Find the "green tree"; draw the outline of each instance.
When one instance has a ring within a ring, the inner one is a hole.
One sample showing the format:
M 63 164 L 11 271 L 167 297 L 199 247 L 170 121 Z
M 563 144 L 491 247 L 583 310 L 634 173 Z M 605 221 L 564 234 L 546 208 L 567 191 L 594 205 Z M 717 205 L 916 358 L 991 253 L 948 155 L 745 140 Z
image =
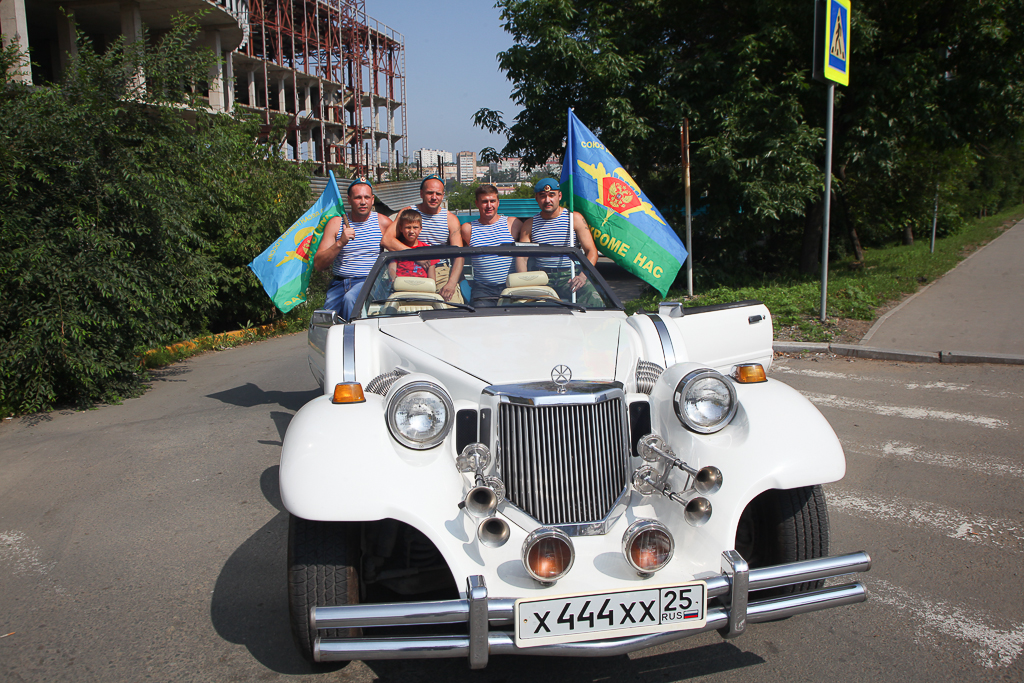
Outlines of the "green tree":
M 564 146 L 566 108 L 570 107 L 608 146 L 671 221 L 681 223 L 679 129 L 684 116 L 691 121 L 694 184 L 702 211 L 694 221 L 698 258 L 724 269 L 796 265 L 811 269 L 816 259 L 822 184 L 825 89 L 810 79 L 814 5 L 804 0 L 742 0 L 738 2 L 649 0 L 499 0 L 505 27 L 516 43 L 498 58 L 513 86 L 513 100 L 524 108 L 507 127 L 499 112 L 480 110 L 474 120 L 479 127 L 508 134 L 505 156 L 523 156 L 525 165 L 537 166 Z M 840 224 L 877 242 L 903 236 L 909 216 L 922 223 L 924 207 L 933 205 L 936 184 L 956 185 L 964 180 L 965 148 L 981 160 L 997 155 L 1018 155 L 1024 98 L 1022 52 L 1013 37 L 1021 34 L 1024 0 L 1000 3 L 866 0 L 855 5 L 851 30 L 851 87 L 838 89 L 834 152 L 835 189 L 848 217 Z M 924 183 L 915 173 L 925 161 L 939 165 Z M 895 211 L 876 210 L 895 199 Z M 963 193 L 947 198 L 965 206 Z

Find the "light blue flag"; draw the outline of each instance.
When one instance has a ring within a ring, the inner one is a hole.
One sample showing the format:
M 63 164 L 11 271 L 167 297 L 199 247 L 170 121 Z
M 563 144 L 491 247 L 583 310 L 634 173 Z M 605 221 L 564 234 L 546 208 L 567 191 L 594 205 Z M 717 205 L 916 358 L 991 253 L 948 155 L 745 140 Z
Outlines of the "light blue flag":
M 589 129 L 569 109 L 568 116 L 568 136 L 560 183 L 564 202 L 572 210 L 580 212 L 586 219 L 599 250 L 628 271 L 648 283 L 665 297 L 688 254 L 683 243 L 631 177 Z
M 306 294 L 313 266 L 312 261 L 327 223 L 333 217 L 342 215 L 344 211 L 340 193 L 333 172 L 329 172 L 329 180 L 325 189 L 315 204 L 307 211 L 282 235 L 249 265 L 276 306 L 285 313 L 306 300 Z

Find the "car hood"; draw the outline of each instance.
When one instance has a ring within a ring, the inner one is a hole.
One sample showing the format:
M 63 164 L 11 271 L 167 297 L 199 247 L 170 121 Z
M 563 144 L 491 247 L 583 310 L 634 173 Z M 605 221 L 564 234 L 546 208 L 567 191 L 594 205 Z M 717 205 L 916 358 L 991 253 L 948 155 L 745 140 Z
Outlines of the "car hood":
M 490 384 L 500 384 L 550 380 L 552 369 L 557 365 L 568 365 L 575 380 L 610 381 L 614 378 L 620 331 L 626 319 L 586 314 L 519 316 L 439 319 L 409 323 L 405 321 L 381 322 L 381 331 Z

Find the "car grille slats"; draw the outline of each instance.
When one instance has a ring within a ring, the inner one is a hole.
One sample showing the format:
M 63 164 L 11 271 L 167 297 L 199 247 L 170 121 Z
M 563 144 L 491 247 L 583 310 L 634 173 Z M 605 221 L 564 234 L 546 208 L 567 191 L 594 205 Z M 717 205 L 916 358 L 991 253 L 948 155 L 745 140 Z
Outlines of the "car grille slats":
M 497 433 L 500 475 L 505 483 L 509 501 L 543 524 L 568 524 L 600 521 L 608 515 L 626 485 L 628 473 L 628 438 L 623 399 L 617 398 L 596 403 L 580 404 L 530 405 L 502 402 L 498 412 Z

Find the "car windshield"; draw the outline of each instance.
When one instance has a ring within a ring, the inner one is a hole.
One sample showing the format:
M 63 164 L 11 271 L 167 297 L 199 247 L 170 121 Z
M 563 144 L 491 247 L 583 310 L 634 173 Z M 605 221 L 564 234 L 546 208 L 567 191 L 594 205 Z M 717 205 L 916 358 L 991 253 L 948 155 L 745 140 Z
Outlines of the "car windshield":
M 425 311 L 445 311 L 469 313 L 490 313 L 535 311 L 540 308 L 582 312 L 608 309 L 621 310 L 621 305 L 595 270 L 575 249 L 513 244 L 489 247 L 432 247 L 382 253 L 366 281 L 356 307 L 355 318 L 373 318 L 385 316 L 415 315 Z M 461 266 L 461 273 L 455 295 L 446 299 L 441 290 L 449 272 Z

